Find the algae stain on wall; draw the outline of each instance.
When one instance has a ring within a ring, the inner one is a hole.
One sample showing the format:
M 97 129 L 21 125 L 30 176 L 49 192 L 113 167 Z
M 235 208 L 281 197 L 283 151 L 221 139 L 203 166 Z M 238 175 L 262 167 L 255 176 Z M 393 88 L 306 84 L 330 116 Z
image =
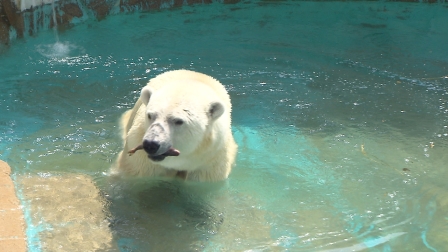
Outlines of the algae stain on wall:
M 27 36 L 33 36 L 37 35 L 39 31 L 50 29 L 56 26 L 60 29 L 66 29 L 76 24 L 90 19 L 97 20 L 101 20 L 107 17 L 107 15 L 135 11 L 152 11 L 180 7 L 185 5 L 200 4 L 207 4 L 215 2 L 220 3 L 236 3 L 241 0 L 88 0 L 84 1 L 76 0 L 0 0 L 0 53 L 2 46 L 7 45 L 15 40 L 23 38 Z

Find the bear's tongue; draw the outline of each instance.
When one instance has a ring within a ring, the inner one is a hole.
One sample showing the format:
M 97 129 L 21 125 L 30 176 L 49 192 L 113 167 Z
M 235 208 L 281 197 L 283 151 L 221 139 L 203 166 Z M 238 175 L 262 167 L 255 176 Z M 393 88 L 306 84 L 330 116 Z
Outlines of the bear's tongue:
M 168 151 L 161 155 L 166 156 L 179 156 L 180 154 L 180 152 L 178 150 L 171 147 L 171 148 L 168 149 Z

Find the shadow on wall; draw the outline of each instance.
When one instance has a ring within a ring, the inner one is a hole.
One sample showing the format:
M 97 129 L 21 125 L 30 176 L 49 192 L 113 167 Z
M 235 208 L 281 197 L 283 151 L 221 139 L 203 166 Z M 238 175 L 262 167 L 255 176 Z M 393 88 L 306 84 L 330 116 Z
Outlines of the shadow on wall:
M 57 26 L 62 29 L 67 28 L 77 23 L 93 18 L 97 20 L 104 19 L 107 15 L 121 12 L 140 11 L 147 11 L 164 9 L 180 7 L 184 5 L 201 4 L 208 4 L 213 2 L 224 3 L 236 3 L 241 0 L 147 0 L 88 0 L 84 1 L 70 0 L 42 0 L 38 1 L 32 0 L 0 0 L 0 44 L 7 45 L 13 40 L 19 38 L 36 35 L 39 30 L 45 30 L 55 27 L 55 20 Z M 55 11 L 55 17 L 53 17 L 53 8 Z

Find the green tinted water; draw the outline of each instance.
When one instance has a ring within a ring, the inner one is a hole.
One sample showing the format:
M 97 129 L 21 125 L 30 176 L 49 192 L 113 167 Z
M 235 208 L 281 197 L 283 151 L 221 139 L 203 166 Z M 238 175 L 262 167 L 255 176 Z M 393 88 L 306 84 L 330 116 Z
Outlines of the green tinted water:
M 54 34 L 50 31 L 14 44 L 0 56 L 0 107 L 1 111 L 0 156 L 13 167 L 18 187 L 25 206 L 40 206 L 27 210 L 29 245 L 36 251 L 47 248 L 51 240 L 61 236 L 64 220 L 50 213 L 52 224 L 38 213 L 55 209 L 54 202 L 40 202 L 38 196 L 30 196 L 30 186 L 49 188 L 47 193 L 68 201 L 92 189 L 63 178 L 58 185 L 47 185 L 40 179 L 21 179 L 32 177 L 42 178 L 85 174 L 93 179 L 100 191 L 105 214 L 77 217 L 76 223 L 87 223 L 91 219 L 105 219 L 108 225 L 93 224 L 82 230 L 82 240 L 107 240 L 103 234 L 92 230 L 108 229 L 113 236 L 109 246 L 97 246 L 99 250 L 126 251 L 241 251 L 317 251 L 448 251 L 448 168 L 448 99 L 448 51 L 445 44 L 448 39 L 448 10 L 445 5 L 411 4 L 374 2 L 261 2 L 248 4 L 197 6 L 152 13 L 140 13 L 111 16 L 100 22 L 88 22 L 59 33 L 60 43 L 55 44 Z M 201 71 L 220 80 L 229 91 L 233 104 L 233 129 L 239 148 L 237 164 L 227 182 L 215 185 L 187 183 L 160 180 L 110 181 L 106 174 L 121 146 L 117 126 L 118 117 L 135 102 L 143 85 L 152 77 L 163 71 L 181 68 Z M 62 248 L 84 248 L 70 238 L 59 243 Z M 86 212 L 73 202 L 72 211 Z M 72 189 L 73 196 L 62 189 Z

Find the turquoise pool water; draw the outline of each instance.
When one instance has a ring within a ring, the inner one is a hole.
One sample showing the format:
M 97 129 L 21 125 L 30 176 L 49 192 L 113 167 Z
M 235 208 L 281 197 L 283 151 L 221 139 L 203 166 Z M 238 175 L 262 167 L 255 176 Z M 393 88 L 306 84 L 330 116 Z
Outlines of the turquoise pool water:
M 448 9 L 446 4 L 420 4 L 377 2 L 262 2 L 251 3 L 199 5 L 158 12 L 113 15 L 99 22 L 89 20 L 70 29 L 59 32 L 59 43 L 52 31 L 42 32 L 37 36 L 14 42 L 0 57 L 0 157 L 11 165 L 28 224 L 28 243 L 32 251 L 52 251 L 51 242 L 66 236 L 57 245 L 65 251 L 86 251 L 83 245 L 88 239 L 106 243 L 89 248 L 103 251 L 448 251 L 448 106 L 448 28 Z M 214 76 L 227 87 L 233 101 L 233 129 L 239 148 L 237 164 L 228 180 L 217 184 L 200 184 L 161 180 L 112 181 L 106 174 L 121 146 L 117 126 L 118 117 L 135 102 L 143 85 L 152 77 L 164 71 L 179 68 L 195 70 Z M 58 207 L 64 199 L 68 209 L 79 214 L 67 220 Z M 34 188 L 44 188 L 51 197 L 44 202 Z M 99 197 L 88 194 L 92 189 L 89 177 L 101 192 Z M 60 230 L 71 226 L 70 232 L 83 231 L 76 239 Z M 96 198 L 104 210 L 94 209 L 87 199 Z M 107 229 L 111 238 L 97 231 Z M 42 181 L 52 177 L 54 185 Z

